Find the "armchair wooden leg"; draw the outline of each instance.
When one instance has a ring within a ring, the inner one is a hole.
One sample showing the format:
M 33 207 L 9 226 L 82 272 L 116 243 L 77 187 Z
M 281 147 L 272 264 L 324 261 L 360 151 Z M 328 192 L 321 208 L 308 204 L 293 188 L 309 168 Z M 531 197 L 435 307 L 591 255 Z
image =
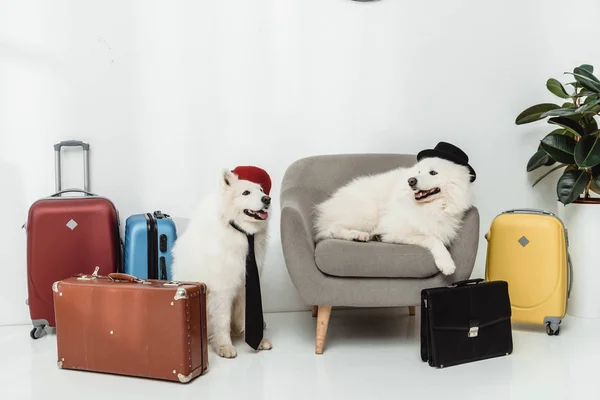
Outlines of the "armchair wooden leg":
M 415 306 L 411 306 L 407 307 L 409 308 L 409 314 L 410 316 L 414 316 L 416 312 L 415 311 Z
M 318 306 L 317 317 L 316 337 L 316 341 L 315 354 L 323 354 L 323 351 L 327 333 L 328 325 L 331 313 L 332 306 Z
M 312 317 L 317 317 L 318 313 L 318 306 L 312 306 Z

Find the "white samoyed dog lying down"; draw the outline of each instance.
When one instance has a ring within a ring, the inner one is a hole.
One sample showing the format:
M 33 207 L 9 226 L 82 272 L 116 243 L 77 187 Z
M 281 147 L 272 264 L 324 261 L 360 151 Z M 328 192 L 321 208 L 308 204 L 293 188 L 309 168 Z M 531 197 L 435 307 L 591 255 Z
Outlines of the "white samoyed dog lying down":
M 219 356 L 227 358 L 236 358 L 237 351 L 232 342 L 232 334 L 243 335 L 245 327 L 245 289 L 246 259 L 249 247 L 247 237 L 231 225 L 231 222 L 246 232 L 254 235 L 254 244 L 256 261 L 260 275 L 264 263 L 267 241 L 268 215 L 271 198 L 266 194 L 270 189 L 270 178 L 267 189 L 249 180 L 241 179 L 233 171 L 223 170 L 220 188 L 209 196 L 199 205 L 186 230 L 176 241 L 173 250 L 172 279 L 176 281 L 189 281 L 202 282 L 207 285 L 207 317 L 209 342 Z M 273 347 L 268 339 L 262 338 L 258 350 L 268 350 Z
M 316 207 L 315 227 L 317 240 L 331 238 L 366 242 L 372 240 L 378 240 L 389 243 L 418 245 L 426 248 L 431 252 L 437 267 L 443 274 L 450 275 L 455 272 L 456 266 L 447 248 L 456 237 L 465 213 L 471 206 L 470 184 L 475 178 L 475 173 L 469 165 L 465 154 L 458 148 L 443 142 L 437 146 L 451 146 L 451 150 L 465 156 L 459 159 L 463 165 L 435 156 L 419 157 L 420 161 L 410 168 L 400 168 L 376 175 L 359 177 L 339 189 L 328 199 Z M 446 152 L 438 154 L 442 156 L 447 156 Z

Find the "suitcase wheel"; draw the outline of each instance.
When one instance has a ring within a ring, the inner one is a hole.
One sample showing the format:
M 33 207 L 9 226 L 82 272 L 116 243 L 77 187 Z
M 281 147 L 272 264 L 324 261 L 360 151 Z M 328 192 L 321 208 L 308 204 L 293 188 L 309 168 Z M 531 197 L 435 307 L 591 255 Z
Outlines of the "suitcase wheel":
M 41 338 L 45 333 L 44 326 L 36 326 L 38 327 L 34 327 L 30 332 L 30 337 L 35 340 Z
M 558 336 L 560 331 L 560 327 L 556 324 L 552 324 L 551 322 L 547 322 L 546 325 L 546 333 L 550 336 Z

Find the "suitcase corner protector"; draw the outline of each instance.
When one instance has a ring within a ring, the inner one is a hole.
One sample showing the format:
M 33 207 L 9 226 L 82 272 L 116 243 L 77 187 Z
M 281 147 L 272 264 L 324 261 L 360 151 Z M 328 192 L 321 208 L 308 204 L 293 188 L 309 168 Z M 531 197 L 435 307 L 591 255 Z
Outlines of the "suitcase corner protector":
M 58 283 L 59 285 L 60 281 L 55 281 L 52 286 L 52 290 L 57 293 L 58 293 L 59 289 L 58 291 Z
M 57 364 L 58 368 L 62 369 L 63 367 L 63 360 L 65 359 L 60 359 L 62 360 L 57 361 Z
M 179 287 L 181 288 L 178 288 L 174 297 L 174 300 L 189 299 L 189 296 L 187 291 L 185 288 Z
M 193 373 L 190 373 L 190 374 L 186 376 L 179 373 L 177 376 L 179 381 L 182 383 L 186 383 L 190 381 L 191 381 L 192 377 L 193 377 Z

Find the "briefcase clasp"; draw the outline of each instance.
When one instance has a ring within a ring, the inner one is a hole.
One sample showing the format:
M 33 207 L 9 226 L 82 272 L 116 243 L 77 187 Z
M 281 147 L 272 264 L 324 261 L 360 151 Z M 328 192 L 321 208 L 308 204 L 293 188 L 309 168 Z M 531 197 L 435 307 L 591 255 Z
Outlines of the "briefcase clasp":
M 468 336 L 469 338 L 473 338 L 478 336 L 478 332 L 479 328 L 478 326 L 473 326 L 469 328 Z

